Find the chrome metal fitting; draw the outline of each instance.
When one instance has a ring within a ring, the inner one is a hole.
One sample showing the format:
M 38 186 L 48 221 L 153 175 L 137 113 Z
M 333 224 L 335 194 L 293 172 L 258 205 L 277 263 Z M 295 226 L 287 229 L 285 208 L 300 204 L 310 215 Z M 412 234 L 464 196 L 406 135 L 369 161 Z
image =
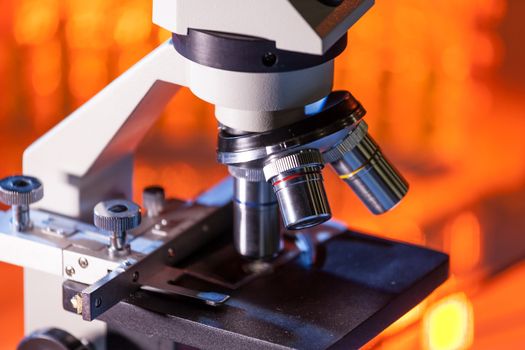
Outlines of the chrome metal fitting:
M 234 180 L 233 217 L 234 247 L 239 254 L 246 258 L 258 260 L 270 259 L 276 256 L 282 248 L 278 203 L 271 185 L 264 178 L 263 170 L 260 168 L 236 166 L 228 166 L 228 169 Z
M 278 254 L 282 247 L 279 213 L 277 200 L 271 185 L 264 180 L 256 182 L 241 178 L 235 177 L 234 182 L 233 215 L 234 246 L 238 253 L 244 257 L 252 259 L 268 259 L 272 258 Z
M 131 201 L 120 199 L 99 202 L 94 209 L 94 223 L 96 227 L 102 230 L 112 232 L 112 236 L 110 238 L 109 248 L 110 252 L 116 252 L 129 251 L 129 246 L 126 242 L 126 231 L 133 229 L 139 226 L 141 222 L 141 211 L 139 206 Z
M 27 206 L 38 201 L 43 198 L 43 187 L 41 182 L 36 178 L 28 176 L 13 176 L 2 179 L 0 182 L 0 201 L 8 205 L 25 205 Z
M 322 157 L 318 149 L 304 149 L 280 157 L 278 156 L 271 157 L 267 162 L 263 169 L 266 178 L 272 185 L 278 201 L 282 216 L 283 222 L 287 229 L 293 230 L 297 230 L 314 226 L 322 223 L 331 218 L 331 212 L 324 188 L 321 171 L 323 167 Z
M 362 121 L 360 125 L 364 124 L 358 132 L 357 128 L 354 133 L 355 137 L 349 135 L 342 143 L 324 154 L 324 159 L 328 161 L 342 180 L 346 182 L 373 214 L 381 214 L 395 207 L 408 192 L 408 184 L 406 181 L 388 160 L 383 155 L 378 145 L 366 131 L 365 125 Z
M 267 162 L 263 168 L 265 179 L 268 181 L 278 175 L 284 173 L 303 167 L 319 167 L 322 169 L 324 162 L 321 153 L 315 149 L 304 149 L 284 156 L 272 158 Z
M 142 195 L 143 201 L 143 206 L 146 210 L 147 216 L 150 217 L 155 217 L 159 215 L 163 211 L 165 204 L 165 192 L 163 187 L 159 186 L 149 186 L 143 189 Z
M 239 164 L 257 161 L 262 162 L 273 154 L 279 154 L 288 153 L 292 150 L 313 148 L 318 149 L 327 149 L 340 142 L 348 133 L 348 129 L 353 127 L 362 119 L 366 112 L 362 105 L 347 91 L 334 91 L 321 100 L 304 108 L 304 118 L 292 124 L 264 132 L 240 134 L 229 128 L 221 128 L 218 140 L 218 161 L 223 164 L 239 166 Z
M 344 157 L 347 152 L 351 152 L 363 139 L 367 135 L 368 129 L 367 123 L 362 119 L 353 130 L 338 144 L 334 147 L 323 153 L 323 158 L 325 163 L 331 163 L 340 159 Z
M 42 184 L 37 178 L 29 176 L 24 176 L 19 175 L 5 178 L 0 181 L 0 201 L 11 206 L 12 214 L 12 224 L 15 230 L 20 231 L 25 231 L 31 227 L 29 205 L 38 201 L 43 198 L 44 193 Z
M 229 165 L 228 168 L 229 173 L 234 177 L 240 179 L 244 179 L 250 182 L 257 182 L 266 181 L 262 168 L 252 168 L 237 166 L 233 166 Z

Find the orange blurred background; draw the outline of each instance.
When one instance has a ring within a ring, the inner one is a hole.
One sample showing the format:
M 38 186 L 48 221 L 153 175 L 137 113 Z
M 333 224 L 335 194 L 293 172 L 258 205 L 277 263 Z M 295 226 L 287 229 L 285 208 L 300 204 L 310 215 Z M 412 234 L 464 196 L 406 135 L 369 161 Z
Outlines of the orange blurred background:
M 460 1 L 378 0 L 374 8 L 349 33 L 349 48 L 336 62 L 335 89 L 348 89 L 365 105 L 371 132 L 412 185 L 409 195 L 397 209 L 380 217 L 372 216 L 335 175 L 325 172 L 328 193 L 335 217 L 348 223 L 350 227 L 384 236 L 424 245 L 451 253 L 451 278 L 430 297 L 368 345 L 367 349 L 512 349 L 525 347 L 525 238 L 521 235 L 525 229 L 525 104 L 525 46 L 523 41 L 525 2 L 518 0 L 466 0 Z M 147 53 L 170 36 L 151 24 L 151 0 L 0 0 L 0 177 L 21 172 L 21 153 L 28 145 Z M 168 195 L 186 198 L 194 196 L 226 175 L 226 169 L 215 162 L 216 123 L 211 106 L 184 91 L 176 96 L 144 141 L 136 160 L 135 193 L 148 184 L 159 183 L 166 187 Z M 14 349 L 23 335 L 22 269 L 0 263 L 0 349 Z

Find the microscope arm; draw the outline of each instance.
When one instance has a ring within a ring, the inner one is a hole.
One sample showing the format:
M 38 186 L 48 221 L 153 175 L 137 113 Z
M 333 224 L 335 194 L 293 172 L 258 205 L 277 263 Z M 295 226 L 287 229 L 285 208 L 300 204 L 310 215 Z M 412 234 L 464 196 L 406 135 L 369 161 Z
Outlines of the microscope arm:
M 46 192 L 51 194 L 38 203 L 38 207 L 45 210 L 72 217 L 87 218 L 92 215 L 92 208 L 98 201 L 116 194 L 131 198 L 133 154 L 139 143 L 158 117 L 168 102 L 181 86 L 185 86 L 187 61 L 177 53 L 169 41 L 160 46 L 128 70 L 46 134 L 31 145 L 25 152 L 23 158 L 23 172 L 40 178 L 45 185 Z
M 118 196 L 131 197 L 132 168 L 133 152 L 164 107 L 180 86 L 188 87 L 198 97 L 216 106 L 216 114 L 218 121 L 236 129 L 251 131 L 249 125 L 262 125 L 267 129 L 282 125 L 282 118 L 288 118 L 279 111 L 295 111 L 328 95 L 332 89 L 334 64 L 333 60 L 308 68 L 290 71 L 267 73 L 228 71 L 205 66 L 188 60 L 180 55 L 169 40 L 143 59 L 27 149 L 23 158 L 24 173 L 41 178 L 48 194 L 36 207 L 55 213 L 88 220 L 91 216 L 94 205 L 101 200 Z

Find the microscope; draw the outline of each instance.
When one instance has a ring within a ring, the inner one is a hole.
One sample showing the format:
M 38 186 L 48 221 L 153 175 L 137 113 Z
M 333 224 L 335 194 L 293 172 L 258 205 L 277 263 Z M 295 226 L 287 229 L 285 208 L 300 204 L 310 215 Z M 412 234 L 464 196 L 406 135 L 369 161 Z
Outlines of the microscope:
M 334 171 L 375 215 L 393 209 L 408 192 L 408 183 L 388 161 L 368 131 L 364 107 L 349 91 L 332 91 L 335 58 L 347 48 L 347 30 L 371 8 L 374 0 L 153 0 L 153 22 L 173 33 L 172 38 L 149 54 L 32 145 L 23 153 L 23 175 L 10 176 L 0 181 L 0 200 L 12 208 L 0 214 L 0 260 L 24 267 L 25 336 L 17 349 L 256 349 L 348 349 L 361 347 L 430 294 L 448 277 L 448 255 L 425 248 L 353 232 L 333 219 L 323 183 L 322 171 Z M 144 188 L 141 206 L 132 202 L 133 155 L 140 141 L 173 96 L 182 86 L 190 89 L 196 96 L 214 105 L 218 128 L 217 161 L 227 167 L 231 176 L 191 201 L 168 199 L 160 185 Z

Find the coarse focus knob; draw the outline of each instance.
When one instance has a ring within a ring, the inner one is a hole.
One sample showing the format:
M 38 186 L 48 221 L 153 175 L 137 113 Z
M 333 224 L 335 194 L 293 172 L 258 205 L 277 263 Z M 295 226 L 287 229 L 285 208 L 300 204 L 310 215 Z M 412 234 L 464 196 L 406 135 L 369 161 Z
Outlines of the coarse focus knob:
M 29 205 L 38 201 L 43 198 L 43 188 L 42 184 L 37 178 L 19 175 L 5 178 L 0 181 L 0 201 L 11 206 L 12 214 L 11 221 L 14 229 L 20 232 L 28 230 L 31 226 Z
M 110 254 L 121 253 L 129 253 L 130 249 L 128 244 L 126 244 L 126 231 L 138 227 L 141 222 L 141 211 L 139 206 L 131 201 L 120 199 L 99 202 L 94 209 L 94 223 L 96 227 L 103 230 L 112 232 L 112 236 L 110 237 L 109 248 Z
M 0 181 L 0 201 L 8 205 L 23 205 L 27 206 L 38 201 L 43 198 L 43 187 L 41 182 L 37 178 L 28 176 L 23 176 L 12 176 L 5 178 Z

